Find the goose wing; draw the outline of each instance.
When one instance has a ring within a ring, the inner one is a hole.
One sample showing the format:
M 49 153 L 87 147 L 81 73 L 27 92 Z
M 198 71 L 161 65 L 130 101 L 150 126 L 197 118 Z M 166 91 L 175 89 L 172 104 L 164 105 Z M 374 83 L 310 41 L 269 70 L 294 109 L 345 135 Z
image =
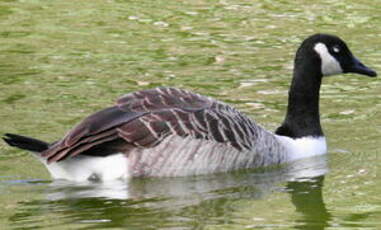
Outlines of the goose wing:
M 42 155 L 47 158 L 49 163 L 58 161 L 81 154 L 90 155 L 105 155 L 117 152 L 127 152 L 132 148 L 148 148 L 156 146 L 167 137 L 171 135 L 177 135 L 183 137 L 189 136 L 228 144 L 240 150 L 251 148 L 253 138 L 256 134 L 256 125 L 247 117 L 230 106 L 207 97 L 184 90 L 172 88 L 158 88 L 140 91 L 125 95 L 118 99 L 116 105 L 105 109 L 89 116 L 71 130 L 64 138 L 50 146 Z

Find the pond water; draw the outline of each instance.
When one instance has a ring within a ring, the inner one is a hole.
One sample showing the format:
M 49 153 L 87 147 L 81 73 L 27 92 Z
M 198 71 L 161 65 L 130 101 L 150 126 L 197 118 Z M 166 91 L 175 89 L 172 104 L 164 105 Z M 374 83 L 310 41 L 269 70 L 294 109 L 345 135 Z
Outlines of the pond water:
M 379 0 L 344 1 L 322 0 L 271 1 L 205 0 L 186 1 L 174 0 L 45 1 L 0 0 L 0 133 L 18 133 L 50 141 L 57 140 L 71 127 L 87 115 L 114 102 L 118 96 L 135 90 L 163 86 L 180 87 L 217 98 L 233 105 L 270 130 L 274 130 L 282 121 L 285 110 L 294 54 L 301 41 L 310 34 L 321 32 L 337 34 L 347 42 L 356 56 L 376 71 L 381 72 L 381 9 Z M 96 228 L 133 229 L 381 229 L 381 143 L 381 79 L 352 75 L 343 75 L 324 79 L 321 95 L 321 108 L 322 124 L 329 143 L 329 154 L 273 168 L 194 177 L 153 179 L 134 179 L 127 183 L 75 184 L 63 181 L 52 181 L 44 167 L 27 152 L 10 148 L 0 141 L 0 229 L 92 229 Z

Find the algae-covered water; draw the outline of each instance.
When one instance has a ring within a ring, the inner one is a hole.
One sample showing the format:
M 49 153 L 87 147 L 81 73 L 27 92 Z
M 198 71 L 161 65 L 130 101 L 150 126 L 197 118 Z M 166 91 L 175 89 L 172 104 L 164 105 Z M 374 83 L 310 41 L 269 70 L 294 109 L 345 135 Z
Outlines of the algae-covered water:
M 1 0 L 0 6 L 0 133 L 18 133 L 50 141 L 58 140 L 71 127 L 88 114 L 112 104 L 118 96 L 135 90 L 163 86 L 180 87 L 213 97 L 231 104 L 243 111 L 265 127 L 273 131 L 283 119 L 295 50 L 304 38 L 316 32 L 333 33 L 343 38 L 361 61 L 381 73 L 381 0 L 312 1 L 296 0 L 269 1 L 205 0 L 186 1 L 178 0 L 138 0 L 81 1 Z M 102 184 L 75 184 L 63 181 L 52 181 L 44 167 L 27 152 L 10 148 L 0 141 L 0 229 L 103 229 L 107 228 L 122 229 L 381 229 L 381 143 L 381 79 L 354 75 L 343 75 L 324 79 L 321 95 L 321 110 L 322 124 L 329 143 L 329 154 L 276 168 L 194 177 L 154 179 L 135 179 L 125 183 L 117 182 Z

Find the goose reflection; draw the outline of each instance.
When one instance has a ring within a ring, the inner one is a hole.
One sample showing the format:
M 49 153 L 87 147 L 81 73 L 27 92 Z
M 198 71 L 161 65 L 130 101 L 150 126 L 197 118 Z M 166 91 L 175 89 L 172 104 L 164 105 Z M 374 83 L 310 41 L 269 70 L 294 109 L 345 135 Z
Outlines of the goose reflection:
M 57 208 L 63 216 L 79 222 L 91 223 L 95 222 L 101 227 L 109 227 L 137 225 L 148 222 L 157 229 L 163 228 L 158 226 L 177 225 L 174 229 L 194 228 L 196 224 L 206 224 L 220 219 L 229 220 L 234 216 L 234 202 L 240 199 L 248 199 L 253 200 L 262 199 L 276 191 L 285 191 L 290 194 L 292 203 L 301 215 L 295 228 L 304 229 L 324 229 L 330 219 L 330 215 L 325 206 L 322 194 L 324 175 L 328 172 L 327 160 L 325 156 L 318 156 L 313 158 L 305 159 L 277 168 L 233 173 L 191 177 L 134 179 L 127 182 L 117 181 L 105 183 L 99 183 L 75 184 L 64 181 L 55 181 L 49 184 L 46 191 L 46 200 L 38 202 L 22 203 L 28 205 L 48 206 L 50 210 Z M 26 214 L 19 212 L 15 215 L 33 216 L 33 213 Z M 31 209 L 20 208 L 20 212 L 24 212 Z M 37 216 L 42 214 L 38 211 Z M 253 213 L 253 218 L 257 214 Z
M 313 178 L 311 178 L 307 181 L 298 181 L 288 182 L 287 187 L 291 196 L 291 202 L 296 206 L 296 211 L 302 214 L 302 218 L 298 221 L 299 225 L 295 226 L 296 229 L 301 229 L 316 230 L 323 229 L 329 226 L 328 223 L 331 218 L 331 216 L 326 207 L 323 198 L 322 193 L 322 189 L 324 181 L 324 174 Z

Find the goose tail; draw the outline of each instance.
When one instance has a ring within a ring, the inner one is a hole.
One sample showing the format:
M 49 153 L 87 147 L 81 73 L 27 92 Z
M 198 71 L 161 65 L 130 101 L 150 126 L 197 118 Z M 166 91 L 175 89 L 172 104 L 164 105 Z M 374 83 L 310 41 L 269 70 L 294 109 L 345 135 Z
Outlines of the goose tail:
M 48 149 L 49 145 L 48 143 L 43 141 L 28 137 L 14 134 L 6 133 L 2 138 L 8 145 L 22 149 L 27 150 L 34 152 L 42 152 L 47 149 Z

